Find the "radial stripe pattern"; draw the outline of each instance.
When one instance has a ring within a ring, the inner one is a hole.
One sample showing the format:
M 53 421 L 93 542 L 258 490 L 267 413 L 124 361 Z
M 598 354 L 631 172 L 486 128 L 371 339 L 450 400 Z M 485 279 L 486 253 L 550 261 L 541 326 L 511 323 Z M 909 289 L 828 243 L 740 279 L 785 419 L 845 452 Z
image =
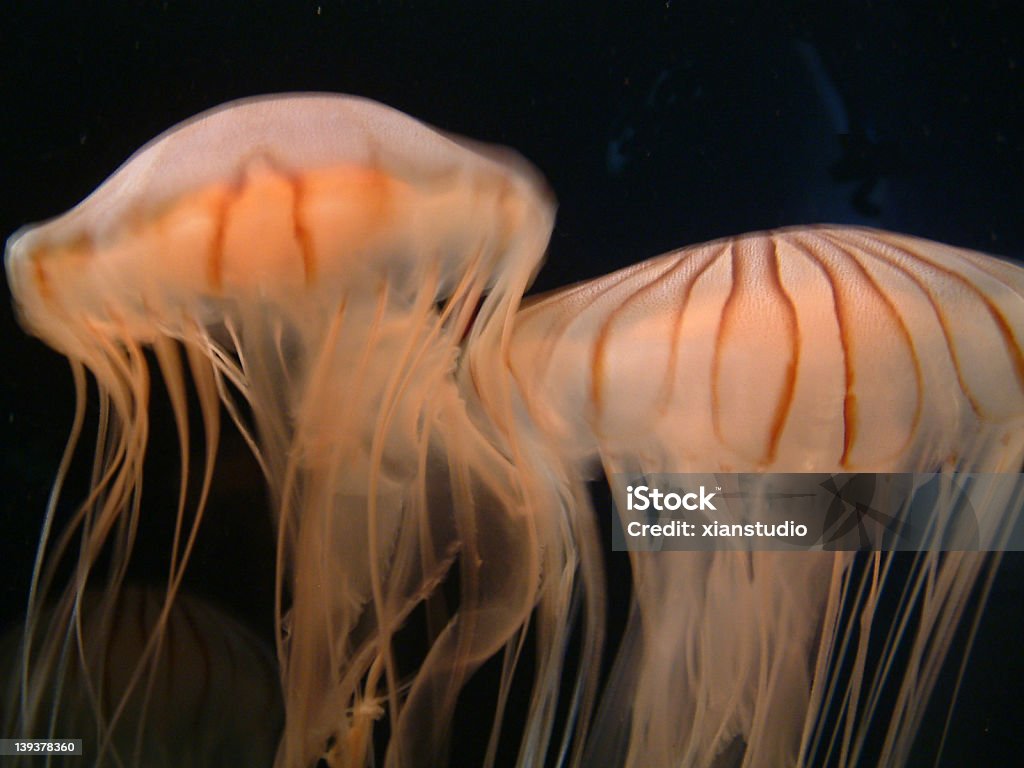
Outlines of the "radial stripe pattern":
M 647 435 L 676 433 L 681 461 L 702 455 L 727 456 L 718 466 L 727 469 L 856 470 L 904 467 L 928 440 L 1006 419 L 1024 406 L 1024 359 L 1016 329 L 1024 325 L 1022 286 L 1014 268 L 972 252 L 911 237 L 858 228 L 816 227 L 757 233 L 684 249 L 528 303 L 518 321 L 509 362 L 532 413 L 543 426 L 569 442 L 642 447 Z M 952 441 L 928 446 L 932 463 L 955 460 Z

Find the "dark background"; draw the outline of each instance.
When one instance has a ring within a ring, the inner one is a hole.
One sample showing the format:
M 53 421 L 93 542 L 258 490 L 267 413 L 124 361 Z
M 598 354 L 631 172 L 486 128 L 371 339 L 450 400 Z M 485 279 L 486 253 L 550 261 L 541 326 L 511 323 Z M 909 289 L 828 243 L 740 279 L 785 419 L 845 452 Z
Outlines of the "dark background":
M 1017 258 L 1024 256 L 1024 28 L 1019 4 L 998 2 L 930 3 L 926 10 L 863 2 L 759 4 L 760 10 L 725 2 L 448 3 L 407 1 L 192 4 L 172 1 L 132 3 L 7 3 L 1 31 L 0 233 L 58 214 L 84 197 L 141 144 L 176 122 L 232 98 L 279 91 L 318 90 L 354 93 L 384 102 L 445 130 L 514 147 L 543 170 L 561 204 L 540 289 L 600 274 L 678 246 L 752 229 L 818 221 L 870 224 Z M 21 332 L 6 305 L 2 311 L 3 497 L 0 506 L 0 619 L 11 620 L 22 607 L 40 517 L 72 414 L 70 378 L 63 360 Z M 1000 572 L 954 717 L 942 765 L 1016 764 L 1024 725 L 1023 560 L 1012 554 Z M 217 490 L 190 584 L 269 633 L 272 548 L 263 494 L 251 463 L 235 440 L 226 446 Z M 157 521 L 177 488 L 176 442 L 168 416 L 156 410 L 146 512 Z M 162 545 L 142 543 L 139 554 L 141 578 L 160 573 Z M 621 558 L 613 558 L 610 578 L 619 611 L 626 577 Z M 925 740 L 942 730 L 938 714 L 925 726 Z M 81 497 L 80 467 L 67 499 Z

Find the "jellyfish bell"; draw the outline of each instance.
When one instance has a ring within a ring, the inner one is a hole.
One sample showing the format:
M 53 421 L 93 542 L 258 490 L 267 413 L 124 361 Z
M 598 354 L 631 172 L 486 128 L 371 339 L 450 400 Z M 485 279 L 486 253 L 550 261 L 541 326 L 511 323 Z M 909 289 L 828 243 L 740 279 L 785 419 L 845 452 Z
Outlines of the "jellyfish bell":
M 439 298 L 451 295 L 466 274 L 484 275 L 483 286 L 528 282 L 537 267 L 553 221 L 553 207 L 537 173 L 510 152 L 486 151 L 442 135 L 388 107 L 353 97 L 308 94 L 245 100 L 214 109 L 173 128 L 136 153 L 94 193 L 68 213 L 45 224 L 24 228 L 8 241 L 8 276 L 25 326 L 56 345 L 73 321 L 124 324 L 128 332 L 146 342 L 158 335 L 152 319 L 189 309 L 200 318 L 216 317 L 223 303 L 250 297 L 290 312 L 301 295 L 305 315 L 314 298 L 333 306 L 340 288 L 372 290 L 385 273 L 393 296 L 411 304 L 428 275 Z M 162 332 L 181 330 L 170 324 Z
M 23 326 L 71 359 L 81 384 L 83 366 L 96 378 L 101 399 L 101 461 L 95 488 L 72 524 L 85 538 L 74 581 L 63 595 L 65 607 L 74 604 L 117 521 L 138 514 L 142 460 L 147 440 L 148 372 L 143 346 L 152 346 L 168 389 L 182 445 L 181 529 L 189 471 L 185 376 L 194 378 L 208 448 L 194 524 L 171 557 L 167 613 L 188 556 L 211 478 L 219 425 L 218 397 L 250 443 L 271 485 L 278 535 L 280 649 L 287 717 L 279 764 L 309 765 L 328 752 L 335 765 L 363 764 L 372 745 L 373 721 L 387 711 L 391 724 L 390 761 L 404 765 L 441 759 L 449 714 L 467 674 L 508 643 L 512 657 L 537 603 L 547 605 L 536 626 L 547 647 L 540 651 L 534 707 L 550 706 L 558 680 L 567 608 L 572 583 L 541 577 L 573 569 L 573 545 L 557 520 L 561 499 L 534 480 L 507 433 L 512 418 L 483 425 L 471 390 L 455 382 L 472 380 L 471 366 L 495 366 L 519 299 L 540 263 L 553 222 L 553 204 L 538 174 L 516 155 L 451 139 L 387 107 L 351 96 L 300 94 L 247 100 L 210 111 L 171 130 L 144 148 L 74 210 L 52 221 L 17 232 L 7 244 L 7 274 Z M 390 641 L 410 612 L 439 589 L 457 561 L 459 603 L 452 615 L 436 611 L 428 649 L 414 671 L 397 668 Z M 39 604 L 54 589 L 55 563 L 67 554 L 70 530 L 51 543 L 44 533 L 33 583 L 26 637 L 37 631 Z M 131 545 L 116 542 L 112 580 L 116 586 Z M 32 702 L 32 659 L 26 656 L 22 696 Z M 36 656 L 54 665 L 66 653 L 54 644 Z M 543 729 L 529 737 L 537 750 L 548 738 Z M 24 729 L 45 715 L 26 711 Z
M 671 454 L 657 460 L 667 465 L 697 465 L 718 471 L 911 471 L 966 460 L 964 448 L 977 439 L 1020 440 L 1020 422 L 1024 407 L 1024 357 L 1020 354 L 1022 280 L 1020 267 L 974 252 L 911 237 L 861 228 L 820 226 L 792 228 L 728 238 L 666 254 L 568 290 L 527 301 L 517 317 L 509 364 L 535 422 L 542 425 L 561 446 L 634 455 L 649 449 Z M 995 452 L 984 465 L 993 470 L 1016 467 Z M 673 435 L 685 426 L 685 440 Z

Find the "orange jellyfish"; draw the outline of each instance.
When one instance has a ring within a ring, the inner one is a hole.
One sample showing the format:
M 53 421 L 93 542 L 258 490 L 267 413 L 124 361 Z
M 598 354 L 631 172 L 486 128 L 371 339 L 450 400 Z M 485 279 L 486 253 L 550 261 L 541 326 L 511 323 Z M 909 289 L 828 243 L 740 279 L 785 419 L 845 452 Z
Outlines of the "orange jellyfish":
M 923 552 L 914 563 L 888 644 L 871 648 L 878 595 L 894 581 L 889 556 L 875 554 L 872 568 L 858 570 L 848 552 L 633 553 L 634 607 L 612 676 L 599 691 L 605 618 L 601 547 L 585 481 L 599 470 L 657 472 L 1018 471 L 1024 454 L 1023 271 L 984 255 L 888 233 L 828 226 L 763 233 L 695 246 L 519 306 L 544 254 L 555 208 L 539 174 L 515 154 L 444 135 L 382 105 L 352 97 L 308 94 L 247 99 L 200 115 L 154 140 L 69 214 L 13 235 L 6 250 L 8 277 L 23 326 L 70 359 L 80 401 L 66 458 L 73 453 L 83 417 L 86 371 L 97 380 L 101 423 L 94 486 L 66 531 L 53 532 L 50 503 L 33 575 L 19 684 L 18 733 L 35 734 L 48 718 L 46 685 L 79 656 L 78 607 L 104 553 L 107 602 L 121 591 L 141 500 L 150 374 L 144 350 L 151 348 L 169 392 L 182 446 L 182 491 L 165 601 L 125 697 L 161 646 L 214 472 L 222 408 L 245 437 L 268 480 L 278 536 L 276 618 L 286 726 L 275 759 L 280 767 L 443 764 L 449 752 L 449 723 L 466 680 L 489 658 L 504 654 L 485 764 L 495 763 L 510 692 L 527 642 L 535 645 L 517 764 L 743 766 L 856 763 L 880 707 L 887 718 L 879 762 L 903 763 L 969 595 L 992 561 L 979 552 Z M 207 447 L 197 508 L 187 511 L 190 377 L 195 388 Z M 1017 496 L 1004 494 L 985 505 L 979 550 L 996 550 L 1019 507 Z M 395 652 L 413 614 L 425 617 L 417 655 Z M 62 588 L 55 574 L 79 539 L 72 581 Z M 879 707 L 880 691 L 894 680 L 895 704 Z
M 1000 478 L 982 493 L 974 552 L 940 543 L 965 534 L 954 507 L 961 502 L 948 491 L 935 505 L 935 524 L 907 572 L 894 577 L 894 552 L 875 552 L 868 567 L 855 570 L 853 552 L 717 551 L 631 552 L 636 602 L 589 753 L 595 761 L 614 753 L 628 766 L 904 765 L 942 664 L 980 576 L 992 565 L 1022 509 L 1018 476 L 1024 455 L 1024 362 L 1019 345 L 1024 328 L 1024 269 L 977 253 L 900 235 L 855 228 L 811 227 L 742 236 L 681 250 L 531 303 L 520 311 L 509 355 L 512 372 L 532 418 L 558 455 L 599 459 L 608 478 L 681 472 L 832 473 L 981 473 Z M 875 615 L 884 599 L 900 601 L 887 623 Z

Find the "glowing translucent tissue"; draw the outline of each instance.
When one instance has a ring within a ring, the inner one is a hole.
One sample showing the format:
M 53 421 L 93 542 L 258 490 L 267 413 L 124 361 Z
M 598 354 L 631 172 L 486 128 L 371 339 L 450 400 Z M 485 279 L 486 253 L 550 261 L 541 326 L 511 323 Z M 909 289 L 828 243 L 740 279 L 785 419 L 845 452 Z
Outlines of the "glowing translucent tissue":
M 181 545 L 170 558 L 169 586 L 131 685 L 143 686 L 175 620 L 173 606 L 213 473 L 222 410 L 245 435 L 270 484 L 277 535 L 277 654 L 286 710 L 276 766 L 433 766 L 446 761 L 453 710 L 465 681 L 485 660 L 505 653 L 486 762 L 496 760 L 503 715 L 524 642 L 534 641 L 530 703 L 519 740 L 518 765 L 765 766 L 857 762 L 870 729 L 881 735 L 876 758 L 884 766 L 904 763 L 944 657 L 978 580 L 993 563 L 981 553 L 925 553 L 906 574 L 892 643 L 868 653 L 878 595 L 894 577 L 885 554 L 863 569 L 844 552 L 633 552 L 634 607 L 610 678 L 598 679 L 606 620 L 601 548 L 585 481 L 599 472 L 1018 471 L 1024 456 L 1024 270 L 984 255 L 888 232 L 826 226 L 757 233 L 676 251 L 590 282 L 523 303 L 553 227 L 554 203 L 539 174 L 518 155 L 442 134 L 383 105 L 347 96 L 299 94 L 245 100 L 203 113 L 145 146 L 81 205 L 51 222 L 21 230 L 8 241 L 5 266 L 22 324 L 71 361 L 80 400 L 59 487 L 81 428 L 87 371 L 100 390 L 101 440 L 95 487 L 66 532 L 51 531 L 51 503 L 33 577 L 21 667 L 8 693 L 8 731 L 24 735 L 45 733 L 60 671 L 82 662 L 79 600 L 105 547 L 114 553 L 100 606 L 115 607 L 132 543 L 122 523 L 138 515 L 150 386 L 145 349 L 151 347 L 170 395 L 181 437 L 183 490 L 190 474 L 186 378 L 194 382 L 207 448 L 198 510 L 180 502 Z M 981 549 L 996 549 L 1016 507 L 1013 499 L 992 499 L 984 510 Z M 426 617 L 419 657 L 399 661 L 393 640 L 415 611 Z M 76 531 L 83 539 L 71 584 L 61 588 L 55 574 Z M 101 732 L 112 733 L 121 710 L 95 713 Z M 877 693 L 885 685 L 893 692 L 879 726 Z M 100 758 L 114 766 L 118 740 L 107 738 Z

